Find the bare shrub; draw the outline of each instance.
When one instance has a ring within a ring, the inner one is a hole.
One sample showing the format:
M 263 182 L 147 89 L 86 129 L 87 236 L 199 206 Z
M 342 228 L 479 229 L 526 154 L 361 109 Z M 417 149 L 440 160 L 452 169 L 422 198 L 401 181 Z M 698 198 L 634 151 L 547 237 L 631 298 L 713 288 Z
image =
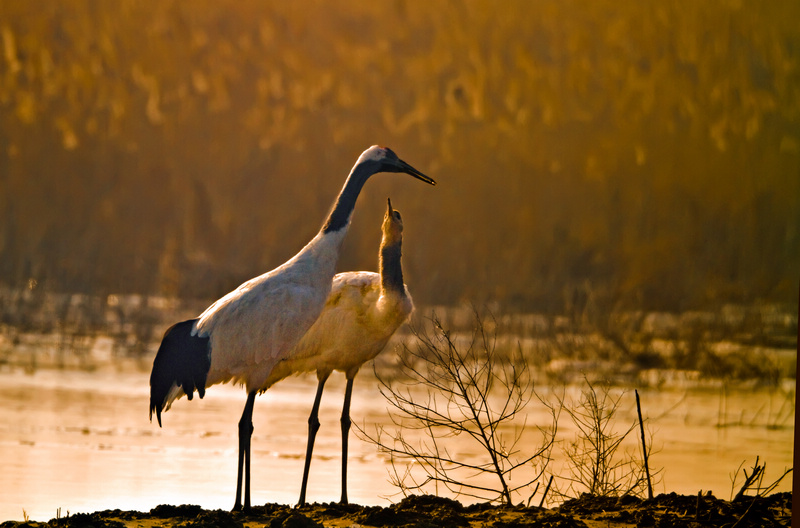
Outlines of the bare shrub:
M 731 477 L 732 497 L 732 501 L 738 501 L 743 499 L 748 496 L 747 492 L 754 492 L 754 497 L 765 497 L 772 493 L 786 476 L 793 471 L 793 468 L 785 469 L 783 473 L 773 482 L 765 484 L 764 479 L 766 467 L 766 462 L 760 463 L 758 455 L 749 475 L 747 469 L 742 468 L 745 462 L 743 461 Z M 744 476 L 744 482 L 734 497 L 733 492 L 738 482 L 740 470 Z
M 577 402 L 561 405 L 577 429 L 574 439 L 566 443 L 564 450 L 567 460 L 567 470 L 558 479 L 554 494 L 563 499 L 577 497 L 584 493 L 599 496 L 614 496 L 633 495 L 644 497 L 648 494 L 648 477 L 644 462 L 637 455 L 634 449 L 624 449 L 622 443 L 638 427 L 635 419 L 620 429 L 617 416 L 624 393 L 613 396 L 608 385 L 602 384 L 597 387 L 587 379 L 586 386 Z M 652 473 L 652 478 L 660 474 L 659 470 Z
M 416 492 L 438 492 L 442 488 L 455 495 L 510 504 L 515 496 L 530 495 L 530 487 L 542 477 L 549 461 L 557 428 L 559 410 L 542 401 L 535 392 L 528 367 L 518 348 L 512 353 L 499 354 L 496 350 L 496 323 L 474 311 L 474 328 L 471 334 L 457 335 L 446 329 L 434 312 L 430 319 L 430 329 L 411 328 L 416 340 L 402 348 L 396 374 L 389 381 L 376 373 L 381 384 L 381 393 L 388 403 L 393 427 L 376 426 L 374 435 L 358 430 L 361 437 L 376 444 L 381 452 L 389 456 L 392 472 L 389 479 L 405 495 Z M 540 437 L 538 445 L 523 444 L 522 439 L 527 424 L 524 410 L 533 397 L 547 408 L 551 421 L 546 427 L 536 426 Z M 519 476 L 512 481 L 512 473 Z M 464 453 L 479 453 L 469 456 Z

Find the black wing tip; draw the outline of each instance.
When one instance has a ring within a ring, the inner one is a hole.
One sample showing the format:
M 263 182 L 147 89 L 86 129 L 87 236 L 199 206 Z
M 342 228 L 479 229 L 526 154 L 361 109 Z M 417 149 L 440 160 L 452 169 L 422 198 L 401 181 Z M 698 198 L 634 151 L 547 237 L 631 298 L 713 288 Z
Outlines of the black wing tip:
M 201 337 L 191 334 L 197 319 L 190 319 L 171 326 L 165 333 L 154 361 L 150 379 L 150 420 L 154 411 L 161 427 L 161 414 L 166 404 L 168 396 L 175 386 L 181 387 L 191 401 L 195 388 L 202 399 L 205 392 L 205 384 L 210 366 L 210 341 L 208 337 Z
M 161 418 L 162 406 L 158 405 L 151 404 L 150 406 L 149 417 L 152 424 L 152 418 L 154 411 L 155 411 L 157 418 L 157 420 L 159 427 L 163 427 L 162 426 Z

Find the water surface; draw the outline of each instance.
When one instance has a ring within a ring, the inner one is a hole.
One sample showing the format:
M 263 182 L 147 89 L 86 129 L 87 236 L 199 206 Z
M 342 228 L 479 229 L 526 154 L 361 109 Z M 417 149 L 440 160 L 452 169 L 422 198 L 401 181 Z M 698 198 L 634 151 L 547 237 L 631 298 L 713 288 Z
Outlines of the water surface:
M 164 428 L 148 421 L 148 372 L 107 370 L 93 372 L 40 370 L 30 375 L 19 370 L 0 372 L 0 491 L 0 520 L 23 520 L 23 511 L 33 520 L 46 521 L 58 515 L 107 509 L 148 510 L 159 504 L 198 504 L 208 509 L 233 507 L 237 456 L 237 425 L 246 396 L 241 388 L 228 385 L 211 387 L 203 400 L 179 400 L 162 416 Z M 720 498 L 730 498 L 732 474 L 745 459 L 751 466 L 757 454 L 767 461 L 767 480 L 773 480 L 792 464 L 793 414 L 784 412 L 790 395 L 780 391 L 729 392 L 723 399 L 721 390 L 659 391 L 639 391 L 654 435 L 652 466 L 665 468 L 655 493 L 670 491 L 687 494 L 711 490 Z M 255 504 L 270 502 L 294 504 L 298 497 L 306 442 L 307 420 L 317 383 L 314 376 L 287 379 L 257 398 L 254 415 L 252 497 Z M 329 379 L 320 411 L 321 428 L 318 435 L 308 489 L 309 502 L 338 501 L 340 494 L 340 414 L 345 379 L 336 373 Z M 350 435 L 349 499 L 363 505 L 385 505 L 399 498 L 387 479 L 387 462 L 372 445 Z M 365 371 L 356 379 L 351 412 L 353 420 L 370 428 L 377 424 L 388 425 L 385 401 L 378 395 L 372 375 Z M 626 394 L 620 407 L 620 420 L 629 421 L 636 415 L 633 391 Z M 547 414 L 539 407 L 531 407 L 528 425 L 546 425 Z M 558 437 L 566 441 L 574 436 L 574 428 L 563 418 Z M 480 452 L 465 444 L 460 452 L 469 457 Z M 564 461 L 558 447 L 554 467 Z M 789 478 L 777 489 L 790 490 Z M 537 441 L 530 426 L 531 442 Z

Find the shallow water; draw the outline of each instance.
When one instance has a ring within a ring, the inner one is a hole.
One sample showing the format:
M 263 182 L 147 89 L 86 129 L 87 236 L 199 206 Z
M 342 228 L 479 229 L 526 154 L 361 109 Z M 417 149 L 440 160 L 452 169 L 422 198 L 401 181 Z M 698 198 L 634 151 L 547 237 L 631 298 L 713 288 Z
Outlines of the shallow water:
M 237 424 L 245 398 L 242 388 L 231 386 L 211 387 L 203 400 L 179 400 L 163 417 L 164 428 L 148 421 L 148 372 L 40 370 L 32 374 L 8 370 L 0 372 L 0 463 L 0 520 L 49 520 L 57 515 L 117 508 L 148 510 L 159 504 L 198 504 L 208 509 L 232 507 L 234 499 L 237 455 Z M 792 465 L 793 415 L 785 405 L 793 405 L 793 387 L 789 394 L 781 391 L 746 391 L 729 393 L 723 399 L 721 390 L 640 390 L 644 411 L 654 435 L 651 467 L 664 469 L 655 493 L 671 491 L 690 495 L 711 489 L 719 498 L 730 498 L 732 474 L 745 459 L 750 466 L 758 455 L 768 463 L 765 481 L 771 481 Z M 254 417 L 252 497 L 255 504 L 270 502 L 295 504 L 299 492 L 307 432 L 307 418 L 315 393 L 315 376 L 288 379 L 257 398 Z M 340 416 L 344 379 L 335 373 L 328 382 L 320 411 L 321 428 L 317 438 L 307 497 L 310 502 L 338 501 L 340 494 Z M 367 505 L 387 505 L 396 492 L 387 479 L 387 465 L 374 446 L 350 434 L 349 501 Z M 388 425 L 385 400 L 378 395 L 373 377 L 366 371 L 356 379 L 351 412 L 353 421 L 371 428 L 377 423 Z M 624 396 L 619 413 L 620 421 L 630 421 L 636 414 L 632 390 Z M 526 425 L 547 425 L 547 415 L 534 406 Z M 575 434 L 563 413 L 558 438 L 568 440 Z M 471 456 L 478 452 L 464 444 L 462 456 Z M 789 490 L 792 484 L 787 477 L 777 490 Z M 559 465 L 560 450 L 556 447 L 554 469 Z

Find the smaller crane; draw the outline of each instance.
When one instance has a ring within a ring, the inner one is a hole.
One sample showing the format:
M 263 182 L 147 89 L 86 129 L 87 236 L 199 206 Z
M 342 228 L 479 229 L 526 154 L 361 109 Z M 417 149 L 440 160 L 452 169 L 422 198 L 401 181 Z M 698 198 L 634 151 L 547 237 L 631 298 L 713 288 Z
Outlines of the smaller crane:
M 331 291 L 320 316 L 296 346 L 287 360 L 278 363 L 271 373 L 268 385 L 296 373 L 316 371 L 318 383 L 315 399 L 308 421 L 308 440 L 299 505 L 305 504 L 309 470 L 316 435 L 320 426 L 318 412 L 325 383 L 333 370 L 345 372 L 346 386 L 341 421 L 342 443 L 342 503 L 347 503 L 347 474 L 348 436 L 351 423 L 349 411 L 354 378 L 362 365 L 382 352 L 392 335 L 409 317 L 414 308 L 411 296 L 403 280 L 401 253 L 403 223 L 400 212 L 393 209 L 389 199 L 387 209 L 384 216 L 379 256 L 379 273 L 362 271 L 339 273 L 334 277 Z

